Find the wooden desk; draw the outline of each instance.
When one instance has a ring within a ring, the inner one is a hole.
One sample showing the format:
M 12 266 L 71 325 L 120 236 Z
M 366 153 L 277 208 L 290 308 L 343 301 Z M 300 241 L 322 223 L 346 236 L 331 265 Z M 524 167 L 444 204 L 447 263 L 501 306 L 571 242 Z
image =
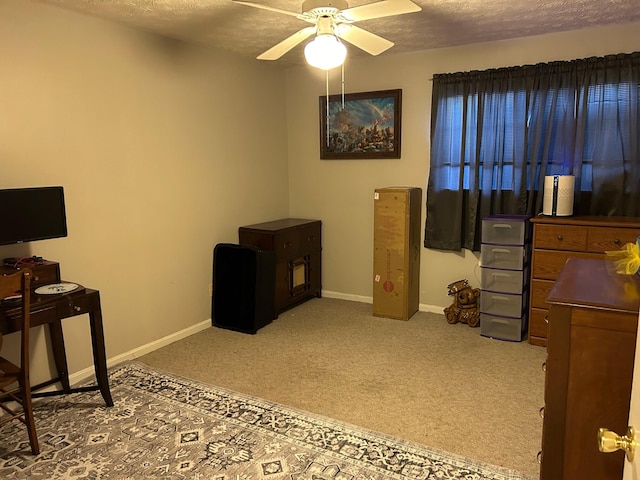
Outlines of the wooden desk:
M 114 406 L 109 387 L 101 308 L 99 291 L 80 286 L 75 290 L 66 294 L 44 295 L 39 295 L 32 291 L 31 314 L 31 326 L 48 325 L 57 372 L 57 377 L 32 387 L 33 392 L 45 387 L 60 382 L 62 390 L 47 392 L 35 392 L 32 397 L 39 397 L 87 391 L 99 390 L 107 406 Z M 88 313 L 91 335 L 95 371 L 97 386 L 74 388 L 70 387 L 65 347 L 62 326 L 62 319 L 78 316 Z M 4 334 L 20 331 L 20 307 L 13 305 L 0 305 L 0 331 Z

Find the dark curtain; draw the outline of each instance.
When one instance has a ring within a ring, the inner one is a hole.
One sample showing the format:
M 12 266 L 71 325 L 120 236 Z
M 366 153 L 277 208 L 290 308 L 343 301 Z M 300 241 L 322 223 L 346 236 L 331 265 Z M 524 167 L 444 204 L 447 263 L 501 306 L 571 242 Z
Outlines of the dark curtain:
M 503 213 L 535 215 L 542 211 L 544 176 L 549 175 L 568 174 L 576 176 L 574 214 L 640 216 L 640 115 L 639 111 L 640 53 L 586 59 L 490 70 L 435 75 L 433 81 L 431 132 L 431 163 L 427 191 L 427 217 L 425 231 L 425 247 L 449 250 L 479 250 L 481 219 L 490 214 Z

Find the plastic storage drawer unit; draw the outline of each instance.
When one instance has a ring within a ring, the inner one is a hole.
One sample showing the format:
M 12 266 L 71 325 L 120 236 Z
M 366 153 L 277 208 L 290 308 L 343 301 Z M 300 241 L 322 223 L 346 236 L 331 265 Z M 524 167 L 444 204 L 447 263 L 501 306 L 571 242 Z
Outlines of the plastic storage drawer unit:
M 528 307 L 528 298 L 530 226 L 529 215 L 493 215 L 483 218 L 482 223 L 481 263 L 480 330 L 481 335 L 504 340 L 521 341 L 528 331 L 528 321 L 526 314 Z

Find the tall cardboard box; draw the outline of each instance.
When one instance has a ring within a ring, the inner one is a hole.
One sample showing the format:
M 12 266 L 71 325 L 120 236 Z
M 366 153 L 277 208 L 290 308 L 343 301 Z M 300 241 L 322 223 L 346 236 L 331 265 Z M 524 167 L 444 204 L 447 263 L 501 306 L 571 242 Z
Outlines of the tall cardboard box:
M 407 321 L 419 308 L 420 253 L 422 190 L 416 187 L 388 187 L 374 190 L 374 262 L 373 295 L 373 315 Z

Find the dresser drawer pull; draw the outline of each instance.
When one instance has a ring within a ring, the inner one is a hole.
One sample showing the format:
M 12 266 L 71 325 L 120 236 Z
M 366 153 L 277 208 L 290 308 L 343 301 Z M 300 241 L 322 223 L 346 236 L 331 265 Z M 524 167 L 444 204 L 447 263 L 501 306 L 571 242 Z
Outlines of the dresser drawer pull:
M 283 248 L 290 248 L 292 246 L 292 242 L 287 242 L 283 244 Z
M 539 409 L 539 413 L 540 417 L 544 419 L 544 414 L 545 408 L 544 406 Z
M 547 361 L 543 362 L 541 367 L 543 372 L 546 372 L 546 362 Z
M 79 312 L 83 309 L 79 306 L 74 306 L 74 310 L 77 312 Z
M 558 241 L 562 241 L 563 240 L 563 236 L 562 235 L 558 235 L 557 238 Z
M 549 319 L 548 315 L 545 315 L 544 317 L 544 321 L 547 325 L 549 323 Z
M 542 451 L 539 451 L 536 456 L 538 463 L 541 464 L 542 460 Z
M 617 245 L 618 245 L 622 242 L 620 240 L 616 238 L 613 243 Z

